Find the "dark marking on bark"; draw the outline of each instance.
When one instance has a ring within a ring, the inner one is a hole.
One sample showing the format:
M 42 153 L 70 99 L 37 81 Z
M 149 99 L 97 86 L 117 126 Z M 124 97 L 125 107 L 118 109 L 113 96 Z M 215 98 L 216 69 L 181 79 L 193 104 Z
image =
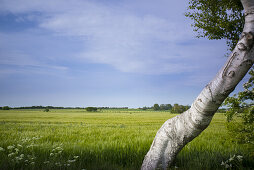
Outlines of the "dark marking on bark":
M 230 71 L 228 74 L 229 77 L 231 78 L 235 76 L 235 72 L 234 71 Z
M 246 35 L 246 38 L 249 40 L 253 40 L 254 36 L 252 32 L 248 32 Z
M 248 66 L 252 66 L 253 65 L 253 61 L 249 59 L 242 62 L 246 63 Z
M 196 110 L 201 113 L 203 113 L 202 109 L 203 110 L 200 106 L 199 106 L 197 102 L 195 102 L 194 105 L 195 110 Z
M 211 110 L 207 110 L 203 108 L 199 105 L 197 101 L 196 101 L 193 106 L 194 106 L 194 109 L 201 114 L 207 116 L 209 116 L 215 112 Z
M 193 120 L 191 115 L 188 116 L 188 121 L 195 129 L 199 131 L 199 133 L 209 125 L 209 123 L 206 123 L 207 121 L 200 120 L 198 121 L 197 122 Z M 212 115 L 211 114 L 207 112 L 203 112 L 202 114 L 206 117 L 203 119 L 210 119 Z
M 242 32 L 240 36 L 239 40 L 241 40 L 245 37 L 246 33 L 247 32 Z
M 202 99 L 199 98 L 198 101 L 202 103 Z
M 236 88 L 234 87 L 233 87 L 229 89 L 224 89 L 224 92 L 222 94 L 226 96 L 227 96 Z
M 248 15 L 254 14 L 254 10 L 247 10 L 249 11 L 245 11 L 244 15 L 245 13 L 245 17 Z
M 247 50 L 247 47 L 244 45 L 246 44 L 240 43 L 238 44 L 237 45 L 238 49 L 242 51 Z
M 229 61 L 228 63 L 227 61 L 227 64 L 224 69 L 222 75 L 222 77 L 225 77 L 227 74 L 227 72 L 232 62 L 238 54 L 237 52 L 234 52 Z
M 242 51 L 248 51 L 253 47 L 254 41 L 254 36 L 252 32 L 243 32 L 241 35 L 239 42 L 237 45 L 237 48 Z
M 192 120 L 192 115 L 190 113 L 188 117 L 188 122 L 194 127 L 196 127 L 196 123 Z M 187 122 L 187 121 L 186 120 L 186 122 Z
M 211 83 L 210 82 L 208 86 L 207 86 L 209 90 L 211 96 L 212 102 L 216 102 L 214 100 L 212 91 L 210 85 L 211 87 Z

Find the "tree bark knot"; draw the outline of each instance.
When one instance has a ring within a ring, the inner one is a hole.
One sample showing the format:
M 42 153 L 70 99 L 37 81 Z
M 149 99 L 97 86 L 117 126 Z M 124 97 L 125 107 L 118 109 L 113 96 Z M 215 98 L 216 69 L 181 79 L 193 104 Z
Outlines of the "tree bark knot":
M 254 36 L 252 32 L 243 32 L 240 37 L 239 43 L 237 44 L 237 48 L 241 51 L 248 51 L 253 47 L 254 41 Z
M 250 9 L 250 10 L 245 11 L 244 15 L 245 13 L 245 17 L 249 15 L 254 14 L 254 9 Z

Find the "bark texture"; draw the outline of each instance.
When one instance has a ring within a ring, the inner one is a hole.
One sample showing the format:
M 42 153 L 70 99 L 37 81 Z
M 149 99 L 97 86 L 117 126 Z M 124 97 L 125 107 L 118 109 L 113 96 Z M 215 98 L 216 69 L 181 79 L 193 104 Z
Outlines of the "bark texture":
M 227 96 L 231 93 L 253 65 L 254 61 L 254 0 L 241 0 L 244 7 L 245 15 L 245 25 L 240 39 L 232 53 L 225 64 L 215 77 L 201 92 L 193 103 L 190 109 L 179 115 L 166 121 L 158 131 L 149 151 L 145 157 L 141 169 L 143 170 L 166 169 L 171 165 L 179 151 L 189 142 L 199 135 L 210 123 L 215 113 Z

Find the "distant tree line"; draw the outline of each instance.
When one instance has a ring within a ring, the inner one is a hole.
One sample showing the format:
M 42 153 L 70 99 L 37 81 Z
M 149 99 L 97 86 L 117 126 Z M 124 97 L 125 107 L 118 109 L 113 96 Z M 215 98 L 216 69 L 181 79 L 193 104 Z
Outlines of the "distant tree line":
M 172 113 L 181 113 L 189 109 L 190 107 L 189 105 L 185 105 L 173 104 L 175 105 L 167 104 L 155 104 L 151 107 L 146 107 L 146 106 L 142 108 L 140 108 L 138 109 L 147 110 L 163 111 L 167 111 L 167 110 L 171 112 Z
M 104 110 L 111 109 L 109 110 L 114 109 L 112 110 L 116 109 L 115 110 L 119 109 L 123 110 L 124 109 L 128 109 L 128 107 L 86 107 L 86 109 L 85 107 L 86 111 L 91 112 L 96 112 L 98 110 Z
M 190 106 L 188 105 L 181 105 L 176 103 L 176 104 L 173 105 L 169 104 L 155 104 L 151 107 L 146 107 L 146 106 L 142 108 L 138 108 L 143 110 L 147 110 L 151 109 L 149 110 L 162 111 L 167 111 L 167 110 L 171 112 L 172 113 L 182 113 L 190 108 Z M 225 108 L 221 108 L 216 112 L 220 113 L 224 113 L 228 110 Z
M 23 107 L 15 107 L 11 109 L 84 109 L 84 107 L 63 107 L 49 106 L 27 106 Z
M 30 106 L 16 107 L 10 108 L 12 107 L 6 106 L 0 107 L 0 110 L 18 109 L 82 109 L 91 108 L 89 107 L 64 107 L 48 106 L 43 106 L 39 105 L 41 106 Z M 128 109 L 128 107 L 94 107 L 92 108 L 103 109 Z
M 128 109 L 128 107 L 97 107 L 97 109 Z
M 110 109 L 130 109 L 127 107 L 64 107 L 46 106 L 32 106 L 18 107 L 14 107 L 12 108 L 8 106 L 2 106 L 4 107 L 0 107 L 0 110 L 20 109 L 43 109 L 45 113 L 49 111 L 49 109 L 84 109 L 89 112 L 95 112 L 99 110 Z M 172 113 L 182 113 L 190 108 L 190 106 L 188 105 L 180 105 L 176 103 L 176 104 L 173 105 L 169 104 L 155 104 L 151 107 L 147 107 L 147 106 L 140 108 L 137 109 L 141 110 L 146 110 L 165 111 L 169 111 Z M 228 110 L 224 108 L 222 108 L 217 110 L 217 112 L 222 113 L 224 113 Z

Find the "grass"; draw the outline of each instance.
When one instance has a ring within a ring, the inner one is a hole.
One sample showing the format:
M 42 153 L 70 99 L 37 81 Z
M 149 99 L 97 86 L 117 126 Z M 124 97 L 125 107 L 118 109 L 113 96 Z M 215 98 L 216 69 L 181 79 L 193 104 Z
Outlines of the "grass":
M 44 112 L 41 110 L 0 110 L 0 169 L 84 169 L 88 170 L 101 169 L 112 170 L 117 169 L 140 169 L 143 159 L 148 150 L 157 131 L 164 122 L 175 115 L 167 112 L 159 112 L 128 110 L 104 110 L 94 113 L 90 113 L 83 110 L 72 109 L 68 110 L 50 110 L 50 112 Z M 221 165 L 222 161 L 225 162 L 231 158 L 234 160 L 226 164 L 239 169 L 252 169 L 254 166 L 254 160 L 251 156 L 252 151 L 245 145 L 236 144 L 230 139 L 224 126 L 225 122 L 225 117 L 221 114 L 216 114 L 210 126 L 198 137 L 186 146 L 184 148 L 177 157 L 175 164 L 171 169 L 177 168 L 178 169 L 222 169 L 227 167 Z M 243 161 L 238 160 L 237 158 L 232 155 L 243 156 Z

